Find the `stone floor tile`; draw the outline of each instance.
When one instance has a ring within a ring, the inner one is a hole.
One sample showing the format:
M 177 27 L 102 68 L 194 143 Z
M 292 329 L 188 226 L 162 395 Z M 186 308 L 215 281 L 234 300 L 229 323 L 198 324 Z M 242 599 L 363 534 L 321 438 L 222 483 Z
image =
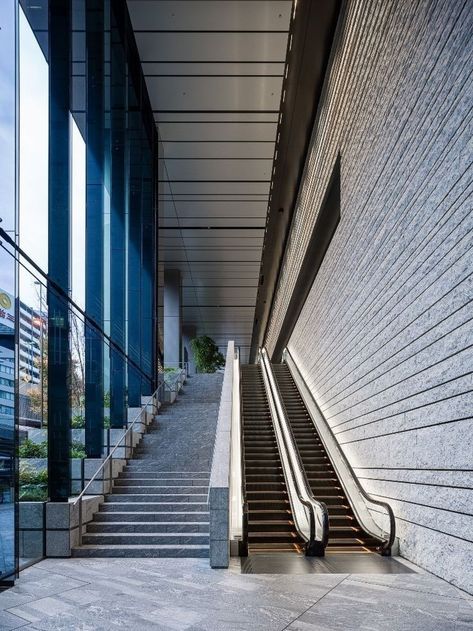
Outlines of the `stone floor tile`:
M 9 606 L 6 615 L 16 614 L 20 627 L 34 631 L 109 631 L 113 630 L 196 631 L 337 631 L 473 631 L 473 602 L 462 592 L 427 573 L 396 575 L 341 575 L 314 574 L 302 575 L 240 574 L 233 562 L 229 570 L 210 570 L 207 560 L 191 559 L 60 559 L 43 561 L 28 574 L 22 573 L 16 587 L 0 595 Z
M 420 574 L 384 575 L 371 575 L 363 574 L 350 576 L 350 580 L 373 584 L 386 585 L 396 589 L 434 594 L 454 598 L 462 598 L 462 592 L 452 585 L 434 576 L 426 573 Z
M 35 596 L 25 591 L 24 586 L 20 587 L 17 585 L 13 587 L 0 593 L 0 611 L 24 604 L 30 601 L 35 599 Z
M 11 612 L 5 611 L 0 611 L 0 629 L 3 631 L 8 631 L 22 627 L 23 627 L 29 623 L 26 620 L 18 616 Z
M 460 606 L 464 604 L 463 601 L 433 594 L 396 590 L 386 586 L 363 584 L 347 579 L 312 607 L 290 626 L 291 631 L 307 631 L 312 628 L 321 631 L 457 631 L 460 615 Z M 464 619 L 468 621 L 468 615 L 464 612 Z

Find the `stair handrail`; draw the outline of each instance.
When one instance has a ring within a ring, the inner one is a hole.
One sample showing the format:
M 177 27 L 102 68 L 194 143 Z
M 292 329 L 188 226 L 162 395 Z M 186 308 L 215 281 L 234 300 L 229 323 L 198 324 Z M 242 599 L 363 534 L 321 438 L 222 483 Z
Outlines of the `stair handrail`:
M 264 380 L 267 385 L 267 392 L 271 410 L 275 408 L 275 414 L 271 413 L 276 431 L 276 438 L 281 451 L 284 446 L 287 456 L 288 464 L 299 502 L 307 509 L 306 515 L 309 523 L 309 533 L 308 537 L 297 521 L 297 512 L 293 506 L 293 515 L 298 532 L 306 542 L 306 556 L 324 556 L 329 536 L 329 518 L 327 506 L 315 498 L 313 493 L 295 441 L 294 435 L 286 414 L 268 356 L 266 349 L 262 348 L 260 354 Z M 290 491 L 290 485 L 287 485 L 289 498 L 292 506 L 294 498 Z M 284 460 L 283 453 L 281 453 L 281 460 L 285 477 L 288 473 L 284 467 Z M 280 445 L 279 433 L 279 429 L 284 445 Z
M 113 454 L 121 445 L 123 441 L 133 429 L 135 425 L 141 418 L 143 413 L 148 411 L 148 406 L 153 402 L 159 400 L 158 395 L 159 392 L 165 385 L 164 379 L 151 396 L 147 399 L 145 403 L 119 439 L 85 486 L 81 492 L 72 503 L 73 508 L 79 503 L 79 513 L 78 517 L 79 527 L 79 547 L 82 543 L 82 502 L 84 497 L 92 482 L 96 481 L 98 474 L 104 470 L 107 463 L 109 467 L 109 491 L 111 491 L 112 484 L 113 462 Z M 129 446 L 125 441 L 125 460 L 128 460 L 127 449 L 133 447 L 132 442 Z
M 165 374 L 164 372 L 163 380 L 164 388 L 171 392 L 175 392 L 178 390 L 177 385 L 181 380 L 185 380 L 187 376 L 188 372 L 188 364 L 187 362 L 182 366 L 176 362 L 176 364 L 179 369 L 176 373 L 175 379 L 166 380 Z M 174 368 L 173 364 L 168 367 Z
M 369 534 L 383 542 L 378 551 L 383 555 L 390 556 L 396 537 L 396 525 L 393 510 L 389 503 L 376 499 L 364 489 L 326 419 L 305 382 L 289 349 L 285 348 L 283 352 L 283 359 L 287 365 L 304 402 L 308 413 L 314 425 L 342 485 L 352 509 L 360 524 Z M 385 537 L 385 530 L 375 522 L 368 510 L 371 520 L 367 520 L 366 516 L 361 513 L 356 502 L 337 461 L 333 453 L 335 447 L 339 459 L 348 471 L 359 492 L 365 500 L 383 508 L 387 513 L 389 521 L 389 535 Z M 332 440 L 332 445 L 328 445 L 324 434 L 325 430 Z M 324 431 L 319 430 L 318 420 L 322 420 L 324 424 Z M 318 418 L 311 412 L 311 403 L 316 410 Z M 372 525 L 373 523 L 379 530 L 375 532 Z M 301 389 L 298 382 L 303 385 Z

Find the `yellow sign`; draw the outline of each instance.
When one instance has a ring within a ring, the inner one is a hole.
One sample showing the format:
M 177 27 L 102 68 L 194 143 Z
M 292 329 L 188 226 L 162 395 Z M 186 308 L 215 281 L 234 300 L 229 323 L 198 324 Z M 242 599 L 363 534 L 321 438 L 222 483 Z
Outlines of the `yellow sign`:
M 12 303 L 10 297 L 5 293 L 0 293 L 0 307 L 1 307 L 5 309 L 10 309 L 12 305 Z

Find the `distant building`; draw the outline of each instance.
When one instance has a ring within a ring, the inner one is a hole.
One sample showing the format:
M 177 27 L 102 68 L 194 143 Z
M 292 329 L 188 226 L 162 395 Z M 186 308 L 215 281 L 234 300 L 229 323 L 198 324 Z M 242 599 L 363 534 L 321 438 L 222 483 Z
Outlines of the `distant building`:
M 19 360 L 20 400 L 22 409 L 28 407 L 24 400 L 31 385 L 40 384 L 41 337 L 42 329 L 45 324 L 45 315 L 20 301 Z M 0 288 L 0 418 L 10 418 L 14 415 L 15 389 L 14 354 L 15 350 L 15 305 L 13 296 Z M 26 417 L 35 416 L 30 413 L 25 413 L 20 411 L 20 417 Z

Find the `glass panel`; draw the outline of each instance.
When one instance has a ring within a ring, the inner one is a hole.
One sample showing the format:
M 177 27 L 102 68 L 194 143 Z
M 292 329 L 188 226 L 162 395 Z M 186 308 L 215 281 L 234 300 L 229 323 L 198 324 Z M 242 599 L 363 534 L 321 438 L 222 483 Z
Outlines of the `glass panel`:
M 85 308 L 85 260 L 84 256 L 86 235 L 86 146 L 81 133 L 72 115 L 70 120 L 71 128 L 71 252 L 72 286 L 72 300 L 83 309 Z
M 47 398 L 48 382 L 47 377 L 48 355 L 48 320 L 46 300 L 46 288 L 40 277 L 34 274 L 26 266 L 26 262 L 20 259 L 19 342 L 19 494 L 21 524 L 26 523 L 23 514 L 30 513 L 30 504 L 46 501 L 48 493 L 47 484 L 47 442 L 48 438 L 47 419 Z M 20 566 L 44 557 L 43 540 L 43 525 L 41 520 L 36 524 L 28 523 L 28 530 L 20 531 L 19 544 Z
M 48 271 L 48 114 L 49 102 L 48 79 L 48 65 L 29 23 L 21 8 L 19 14 L 19 96 L 19 141 L 19 166 L 20 170 L 19 191 L 20 246 L 44 271 Z
M 31 503 L 44 502 L 47 498 L 47 454 L 48 450 L 47 407 L 48 330 L 47 295 L 43 277 L 35 273 L 26 260 L 21 259 L 19 271 L 18 332 L 19 370 L 19 478 L 20 522 L 25 524 L 25 514 L 31 514 L 29 507 Z M 48 268 L 48 213 L 49 73 L 47 60 L 29 20 L 21 8 L 19 14 L 19 128 L 20 135 L 19 154 L 19 246 L 45 273 Z M 20 567 L 44 556 L 43 524 L 40 519 L 37 524 L 28 522 L 28 530 L 20 531 L 19 536 Z
M 0 584 L 13 578 L 17 568 L 17 551 L 15 543 L 16 500 L 15 493 L 15 475 L 17 466 L 15 453 L 17 430 L 15 418 L 17 362 L 15 361 L 16 351 L 16 267 L 14 259 L 2 240 L 0 251 Z M 3 0 L 0 5 L 0 205 L 1 228 L 7 232 L 15 240 L 17 229 L 16 194 L 16 147 L 17 141 L 16 118 L 16 76 L 17 58 L 16 54 L 17 4 L 16 0 Z

